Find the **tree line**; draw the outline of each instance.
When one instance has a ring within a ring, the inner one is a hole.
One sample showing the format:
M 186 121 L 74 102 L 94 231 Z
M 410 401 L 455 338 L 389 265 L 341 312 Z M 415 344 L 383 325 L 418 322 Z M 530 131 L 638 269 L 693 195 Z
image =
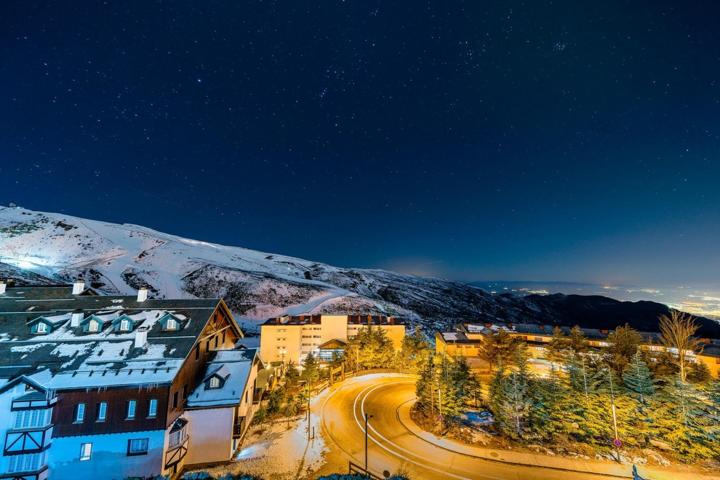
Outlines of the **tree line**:
M 531 354 L 527 343 L 503 329 L 485 336 L 480 347 L 481 355 L 491 367 L 491 375 L 485 388 L 481 390 L 478 378 L 470 373 L 464 358 L 429 357 L 417 383 L 418 409 L 444 423 L 454 422 L 460 414 L 479 400 L 494 415 L 494 427 L 504 438 L 523 443 L 582 444 L 598 452 L 611 453 L 619 445 L 632 448 L 659 448 L 672 452 L 686 462 L 720 457 L 720 381 L 711 379 L 707 366 L 690 358 L 690 353 L 701 348 L 696 337 L 697 326 L 689 316 L 673 311 L 670 316 L 660 318 L 660 349 L 640 348 L 643 340 L 639 332 L 626 325 L 617 328 L 608 335 L 605 349 L 592 348 L 579 327 L 574 327 L 567 335 L 557 326 L 542 355 L 549 364 L 548 375 L 537 375 L 530 367 Z

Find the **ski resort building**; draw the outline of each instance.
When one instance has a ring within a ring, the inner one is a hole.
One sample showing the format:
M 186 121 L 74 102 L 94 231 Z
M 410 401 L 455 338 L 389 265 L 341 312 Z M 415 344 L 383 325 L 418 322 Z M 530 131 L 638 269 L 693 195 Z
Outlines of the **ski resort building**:
M 481 348 L 484 337 L 504 329 L 511 337 L 515 337 L 525 341 L 528 347 L 529 359 L 529 364 L 532 369 L 540 373 L 548 372 L 551 364 L 547 359 L 547 345 L 551 342 L 553 334 L 553 326 L 533 324 L 486 323 L 482 324 L 467 323 L 458 326 L 455 332 L 437 332 L 435 336 L 436 353 L 441 354 L 446 354 L 450 356 L 462 356 L 468 359 L 471 366 L 478 370 L 489 371 L 489 366 L 481 357 Z M 720 375 L 720 339 L 701 339 L 702 348 L 701 352 L 691 352 L 688 356 L 690 361 L 705 363 L 714 379 Z M 601 349 L 608 346 L 607 338 L 611 331 L 602 329 L 580 328 L 590 348 Z M 660 335 L 655 332 L 640 332 L 644 342 L 640 348 L 647 350 L 664 351 L 665 347 L 660 343 Z M 569 335 L 571 329 L 567 327 L 560 327 L 565 335 Z
M 223 301 L 199 299 L 185 300 L 149 299 L 144 288 L 136 296 L 99 296 L 79 282 L 71 286 L 13 287 L 0 286 L 0 434 L 4 446 L 0 462 L 0 478 L 29 479 L 128 478 L 178 474 L 186 465 L 229 460 L 253 413 L 255 379 L 261 366 L 255 351 L 235 346 L 243 334 Z M 207 429 L 213 427 L 216 441 L 223 444 L 222 450 L 209 443 Z M 214 450 L 212 457 L 203 454 L 208 447 Z
M 270 363 L 279 362 L 285 364 L 292 362 L 299 366 L 309 353 L 321 358 L 343 350 L 346 342 L 357 335 L 360 328 L 378 328 L 384 331 L 398 351 L 401 347 L 405 332 L 405 324 L 392 316 L 364 315 L 301 315 L 272 318 L 261 324 L 260 355 L 264 362 Z

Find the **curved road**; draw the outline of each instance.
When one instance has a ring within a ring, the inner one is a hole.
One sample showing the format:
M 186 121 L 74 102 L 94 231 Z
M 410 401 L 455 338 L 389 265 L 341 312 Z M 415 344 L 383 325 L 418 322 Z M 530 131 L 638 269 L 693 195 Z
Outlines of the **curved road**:
M 398 409 L 415 399 L 415 379 L 409 376 L 368 375 L 349 380 L 330 393 L 320 407 L 322 427 L 326 437 L 336 444 L 350 460 L 359 465 L 364 465 L 364 412 L 372 415 L 369 429 L 369 470 L 380 476 L 383 470 L 408 474 L 412 479 L 503 480 L 543 480 L 569 478 L 576 480 L 606 480 L 618 477 L 570 472 L 548 468 L 520 466 L 484 459 L 450 451 L 427 441 L 409 431 L 398 418 Z

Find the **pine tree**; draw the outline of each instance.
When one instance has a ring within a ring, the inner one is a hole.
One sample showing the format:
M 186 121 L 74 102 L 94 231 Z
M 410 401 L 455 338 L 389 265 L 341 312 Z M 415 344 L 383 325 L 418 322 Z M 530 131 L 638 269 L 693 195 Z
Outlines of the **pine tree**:
M 313 385 L 319 378 L 320 374 L 318 361 L 311 351 L 305 358 L 302 364 L 303 368 L 301 375 L 301 378 L 306 381 L 309 385 Z
M 554 370 L 557 364 L 561 364 L 565 362 L 567 355 L 567 351 L 569 347 L 569 340 L 565 335 L 560 327 L 556 326 L 553 329 L 553 333 L 547 348 L 548 353 L 547 358 L 552 364 L 552 369 Z
M 632 358 L 631 362 L 623 375 L 623 380 L 628 389 L 639 395 L 639 400 L 641 404 L 645 404 L 646 397 L 653 395 L 655 391 L 655 387 L 651 372 L 643 360 L 639 350 Z
M 576 354 L 584 354 L 588 349 L 588 343 L 586 338 L 583 333 L 581 328 L 577 324 L 571 330 L 568 340 L 568 344 L 570 349 Z
M 642 337 L 638 332 L 627 324 L 620 326 L 608 335 L 607 340 L 609 344 L 606 353 L 606 361 L 614 370 L 617 375 L 621 376 L 624 370 L 638 350 Z
M 503 378 L 500 383 L 501 392 L 500 396 L 501 400 L 496 405 L 500 419 L 500 425 L 504 432 L 513 438 L 520 439 L 525 431 L 527 420 L 531 413 L 532 403 L 530 388 L 530 376 L 527 364 L 527 355 L 524 348 L 516 349 L 514 357 L 516 369 Z
M 423 367 L 428 355 L 430 354 L 430 349 L 424 335 L 418 326 L 412 333 L 404 337 L 401 351 L 397 358 L 398 368 L 409 370 L 412 372 L 419 372 Z
M 483 336 L 482 342 L 480 346 L 480 356 L 488 362 L 491 370 L 498 368 L 502 369 L 509 365 L 520 343 L 516 338 L 511 336 L 505 329 L 500 329 L 499 331 L 490 333 Z

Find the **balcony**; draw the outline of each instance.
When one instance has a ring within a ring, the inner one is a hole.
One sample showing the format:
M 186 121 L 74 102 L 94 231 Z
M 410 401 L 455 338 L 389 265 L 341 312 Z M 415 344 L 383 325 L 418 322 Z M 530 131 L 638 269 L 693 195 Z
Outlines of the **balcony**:
M 173 446 L 169 446 L 167 451 L 165 455 L 165 468 L 167 469 L 172 467 L 182 461 L 186 455 L 188 451 L 189 440 L 190 436 L 185 436 L 183 441 L 177 445 Z
M 6 435 L 4 447 L 4 455 L 28 454 L 42 452 L 50 446 L 52 437 L 52 424 L 39 427 L 34 427 L 13 429 L 9 429 Z
M 25 480 L 42 480 L 47 478 L 47 474 L 48 466 L 44 465 L 36 470 L 8 473 L 4 473 L 0 474 L 0 479 Z

